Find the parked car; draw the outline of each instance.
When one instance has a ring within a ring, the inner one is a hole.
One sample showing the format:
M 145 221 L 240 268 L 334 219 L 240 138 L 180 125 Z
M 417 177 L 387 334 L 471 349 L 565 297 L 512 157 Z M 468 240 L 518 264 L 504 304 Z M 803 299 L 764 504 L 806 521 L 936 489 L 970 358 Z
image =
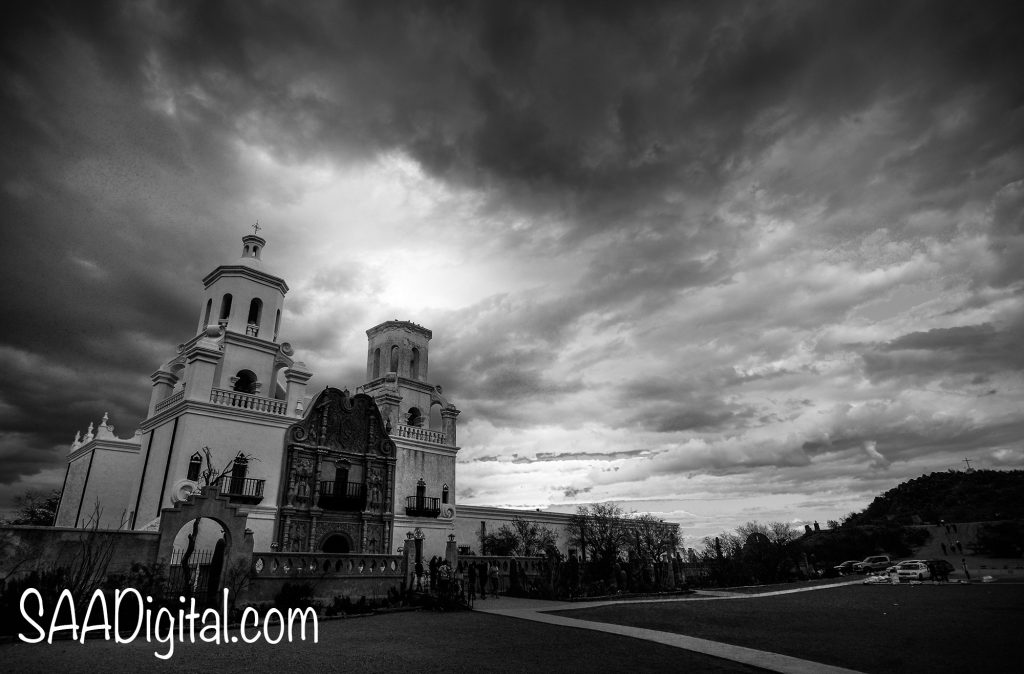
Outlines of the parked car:
M 857 573 L 857 567 L 861 562 L 858 560 L 847 560 L 833 567 L 833 570 L 839 575 L 845 575 Z
M 905 560 L 894 566 L 900 579 L 921 580 L 932 579 L 932 573 L 926 560 Z
M 931 566 L 933 578 L 939 580 L 948 580 L 949 575 L 956 572 L 956 567 L 948 561 L 943 559 L 933 559 L 926 562 Z
M 858 573 L 862 573 L 884 571 L 894 564 L 888 555 L 881 555 L 879 556 L 869 556 L 859 563 L 856 568 Z

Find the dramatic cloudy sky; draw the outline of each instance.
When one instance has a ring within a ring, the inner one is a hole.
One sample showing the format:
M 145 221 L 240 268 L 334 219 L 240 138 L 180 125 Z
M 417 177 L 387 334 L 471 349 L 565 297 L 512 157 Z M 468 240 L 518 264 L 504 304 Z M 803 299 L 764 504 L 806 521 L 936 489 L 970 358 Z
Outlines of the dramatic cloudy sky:
M 0 27 L 0 195 L 3 328 L 0 332 L 0 508 L 25 489 L 59 486 L 73 434 L 108 411 L 120 435 L 129 435 L 146 412 L 151 372 L 195 331 L 202 276 L 240 253 L 240 239 L 258 219 L 268 266 L 290 283 L 282 334 L 316 373 L 312 386 L 362 384 L 368 327 L 396 317 L 432 328 L 431 375 L 461 408 L 458 498 L 463 503 L 574 509 L 576 504 L 610 500 L 680 522 L 688 538 L 711 534 L 750 520 L 824 520 L 843 516 L 906 478 L 957 467 L 1024 468 L 1024 43 L 1020 3 L 936 2 L 38 2 L 4 2 Z

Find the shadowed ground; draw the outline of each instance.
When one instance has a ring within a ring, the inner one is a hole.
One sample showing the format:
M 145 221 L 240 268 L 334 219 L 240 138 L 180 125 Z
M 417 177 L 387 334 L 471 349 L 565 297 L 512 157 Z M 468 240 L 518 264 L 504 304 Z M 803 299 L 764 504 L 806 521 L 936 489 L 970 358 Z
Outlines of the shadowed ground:
M 627 625 L 703 638 L 869 672 L 1018 672 L 1022 661 L 1024 613 L 1024 584 L 995 583 L 966 585 L 851 585 L 824 590 L 774 596 L 638 604 L 632 603 L 554 612 L 567 618 Z
M 751 667 L 666 646 L 578 629 L 551 626 L 478 613 L 435 613 L 417 612 L 375 616 L 367 618 L 321 622 L 319 643 L 282 643 L 275 646 L 264 642 L 248 645 L 175 644 L 175 655 L 167 662 L 153 657 L 154 649 L 166 653 L 166 645 L 137 642 L 123 646 L 102 641 L 72 642 L 62 640 L 51 645 L 18 643 L 0 646 L 0 670 L 7 672 L 136 672 L 140 671 L 211 672 L 355 672 L 524 672 L 559 671 L 618 672 L 640 671 L 755 672 Z

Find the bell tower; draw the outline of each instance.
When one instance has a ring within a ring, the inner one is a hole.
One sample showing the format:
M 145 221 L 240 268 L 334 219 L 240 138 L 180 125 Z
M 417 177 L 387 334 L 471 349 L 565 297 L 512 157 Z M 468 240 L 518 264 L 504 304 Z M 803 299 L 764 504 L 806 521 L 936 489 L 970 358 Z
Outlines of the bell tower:
M 293 359 L 292 345 L 280 340 L 281 316 L 288 287 L 282 278 L 264 269 L 263 250 L 268 242 L 257 234 L 258 224 L 252 233 L 242 237 L 241 256 L 218 266 L 202 279 L 199 321 L 193 336 L 178 346 L 177 353 L 154 372 L 149 411 L 141 425 L 143 454 L 141 472 L 131 508 L 133 529 L 145 526 L 186 492 L 198 488 L 202 466 L 217 472 L 221 493 L 248 510 L 250 524 L 260 545 L 270 545 L 277 509 L 275 498 L 282 482 L 275 468 L 281 465 L 283 435 L 287 427 L 303 415 L 306 385 L 312 374 L 304 364 Z
M 441 387 L 429 384 L 429 341 L 433 337 L 430 330 L 414 323 L 396 320 L 382 323 L 368 330 L 367 384 L 362 387 L 363 391 L 374 396 L 385 420 L 398 431 L 399 427 L 414 435 L 452 447 L 456 445 L 456 418 L 460 412 L 443 396 Z
M 395 319 L 368 329 L 367 382 L 359 391 L 373 396 L 384 420 L 384 426 L 396 448 L 395 495 L 396 502 L 394 528 L 397 538 L 402 531 L 406 537 L 425 536 L 429 548 L 424 554 L 445 554 L 445 541 L 453 533 L 456 511 L 456 460 L 457 452 L 456 421 L 460 411 L 444 397 L 441 387 L 429 382 L 429 343 L 432 337 L 430 330 L 414 323 Z

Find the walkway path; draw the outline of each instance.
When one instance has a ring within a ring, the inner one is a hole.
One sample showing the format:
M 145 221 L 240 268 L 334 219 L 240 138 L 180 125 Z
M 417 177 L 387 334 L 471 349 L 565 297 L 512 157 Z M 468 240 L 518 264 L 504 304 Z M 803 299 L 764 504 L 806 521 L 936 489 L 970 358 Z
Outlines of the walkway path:
M 861 581 L 860 580 L 756 594 L 745 594 L 722 591 L 704 591 L 683 597 L 630 600 L 614 600 L 598 602 L 564 602 L 505 597 L 476 602 L 475 610 L 491 614 L 562 626 L 578 628 L 638 638 L 785 674 L 858 674 L 851 670 L 775 653 L 662 631 L 569 618 L 561 615 L 552 615 L 548 612 L 575 610 L 622 603 L 649 603 L 735 599 L 753 600 L 762 597 L 826 589 Z

